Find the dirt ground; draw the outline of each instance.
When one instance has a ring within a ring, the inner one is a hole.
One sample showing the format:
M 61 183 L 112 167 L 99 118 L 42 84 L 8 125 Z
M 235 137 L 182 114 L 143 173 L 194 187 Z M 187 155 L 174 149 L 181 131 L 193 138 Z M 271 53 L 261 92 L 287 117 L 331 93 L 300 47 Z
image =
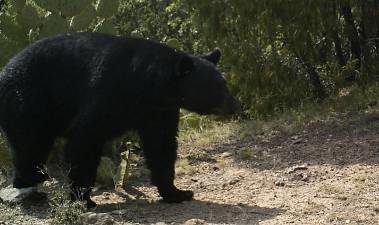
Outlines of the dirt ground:
M 295 224 L 299 225 L 346 224 L 379 225 L 379 110 L 374 108 L 361 113 L 337 113 L 309 121 L 300 126 L 295 126 L 290 122 L 252 132 L 253 123 L 247 121 L 229 135 L 211 143 L 189 142 L 182 142 L 179 152 L 182 163 L 178 164 L 176 184 L 183 189 L 192 189 L 195 193 L 195 200 L 181 204 L 166 204 L 160 202 L 155 188 L 148 184 L 148 178 L 144 176 L 130 183 L 126 190 L 127 194 L 116 193 L 111 191 L 97 194 L 92 198 L 100 205 L 92 212 L 108 214 L 116 224 L 245 224 L 274 225 Z M 22 207 L 0 204 L 0 225 L 11 224 L 48 224 L 46 205 Z

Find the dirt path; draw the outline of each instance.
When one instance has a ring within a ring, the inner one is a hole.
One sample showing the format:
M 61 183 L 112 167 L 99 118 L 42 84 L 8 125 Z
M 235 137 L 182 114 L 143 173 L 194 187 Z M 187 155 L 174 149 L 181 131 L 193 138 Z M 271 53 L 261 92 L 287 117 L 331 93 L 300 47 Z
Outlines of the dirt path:
M 296 224 L 300 225 L 339 224 L 379 225 L 379 109 L 372 109 L 365 112 L 350 114 L 334 114 L 322 119 L 314 120 L 304 125 L 296 127 L 291 124 L 283 124 L 258 131 L 251 132 L 253 124 L 247 124 L 238 130 L 231 137 L 225 137 L 214 144 L 196 144 L 196 139 L 193 143 L 182 144 L 180 148 L 180 158 L 184 163 L 178 165 L 177 185 L 184 189 L 194 190 L 196 200 L 182 204 L 165 204 L 160 202 L 155 189 L 149 185 L 145 176 L 130 184 L 127 190 L 128 196 L 118 195 L 113 192 L 104 193 L 93 198 L 101 205 L 93 212 L 109 214 L 117 224 L 184 224 L 250 224 L 271 225 Z M 42 208 L 34 213 L 29 209 L 0 205 L 0 224 L 44 224 L 48 222 Z M 15 223 L 17 219 L 28 223 Z

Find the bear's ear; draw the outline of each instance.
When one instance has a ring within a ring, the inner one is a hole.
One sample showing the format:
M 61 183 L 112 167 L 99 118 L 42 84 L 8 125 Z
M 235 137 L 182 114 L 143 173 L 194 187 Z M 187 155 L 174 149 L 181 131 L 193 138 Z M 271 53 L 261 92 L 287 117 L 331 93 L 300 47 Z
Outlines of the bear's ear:
M 176 66 L 176 77 L 181 77 L 186 76 L 191 74 L 194 68 L 194 64 L 193 59 L 188 56 L 181 56 L 178 61 L 178 62 Z
M 210 52 L 200 56 L 200 57 L 205 59 L 211 62 L 215 65 L 218 63 L 221 57 L 221 52 L 217 47 L 216 49 Z

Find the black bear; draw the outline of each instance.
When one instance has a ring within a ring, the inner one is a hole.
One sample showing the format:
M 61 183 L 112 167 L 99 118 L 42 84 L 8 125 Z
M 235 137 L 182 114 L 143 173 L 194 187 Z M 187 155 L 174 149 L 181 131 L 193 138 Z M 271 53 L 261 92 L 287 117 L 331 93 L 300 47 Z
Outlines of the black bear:
M 174 166 L 177 155 L 177 140 L 179 109 L 182 108 L 202 114 L 233 114 L 241 108 L 238 102 L 228 91 L 225 81 L 215 66 L 221 56 L 219 49 L 199 57 L 187 54 L 162 44 L 147 40 L 119 37 L 97 33 L 67 33 L 41 40 L 27 47 L 10 60 L 1 73 L 0 78 L 0 125 L 10 145 L 14 169 L 13 187 L 18 188 L 32 187 L 48 178 L 40 170 L 46 162 L 51 148 L 56 138 L 61 137 L 66 138 L 65 159 L 70 168 L 69 177 L 72 181 L 72 198 L 81 193 L 89 207 L 96 205 L 89 198 L 96 176 L 96 171 L 104 143 L 131 129 L 136 130 L 140 136 L 147 165 L 151 172 L 152 183 L 157 186 L 160 196 L 167 202 L 182 202 L 193 198 L 193 192 L 176 189 L 174 182 Z

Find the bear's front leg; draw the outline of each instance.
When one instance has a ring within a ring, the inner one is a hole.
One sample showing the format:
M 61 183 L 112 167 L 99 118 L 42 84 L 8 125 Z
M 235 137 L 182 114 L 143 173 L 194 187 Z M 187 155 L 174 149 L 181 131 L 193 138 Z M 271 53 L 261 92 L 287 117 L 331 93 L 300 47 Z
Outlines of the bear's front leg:
M 161 126 L 155 126 L 154 128 L 146 129 L 140 131 L 140 136 L 147 165 L 151 173 L 151 180 L 153 185 L 157 186 L 159 193 L 165 202 L 172 203 L 179 203 L 193 199 L 193 191 L 180 190 L 174 186 L 175 171 L 175 167 L 177 144 L 176 135 L 178 127 L 170 129 L 170 126 L 166 124 L 166 127 L 162 127 L 161 129 L 156 129 Z
M 87 208 L 93 208 L 97 204 L 90 199 L 90 195 L 93 187 L 95 183 L 97 168 L 100 161 L 101 154 L 103 142 L 87 136 L 78 134 L 77 136 L 68 139 L 65 151 L 66 155 L 66 161 L 68 162 L 69 170 L 69 177 L 72 181 L 71 188 L 71 198 L 73 201 L 77 200 L 86 202 Z

